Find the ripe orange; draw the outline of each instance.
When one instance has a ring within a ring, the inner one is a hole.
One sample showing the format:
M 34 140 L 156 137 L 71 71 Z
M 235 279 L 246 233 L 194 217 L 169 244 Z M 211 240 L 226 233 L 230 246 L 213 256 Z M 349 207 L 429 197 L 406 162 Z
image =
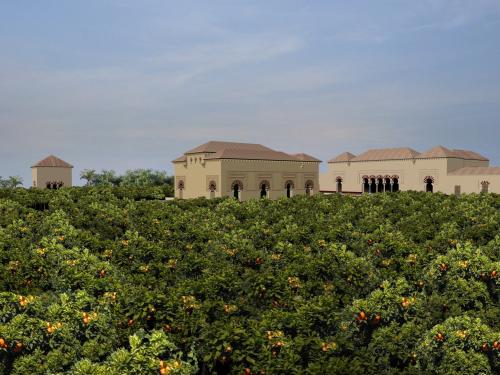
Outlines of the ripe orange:
M 358 315 L 356 319 L 358 321 L 366 321 L 367 317 L 366 318 L 366 313 L 363 311 L 361 311 Z
M 13 352 L 15 353 L 19 353 L 23 348 L 23 344 L 21 342 L 17 342 L 14 348 L 13 347 Z

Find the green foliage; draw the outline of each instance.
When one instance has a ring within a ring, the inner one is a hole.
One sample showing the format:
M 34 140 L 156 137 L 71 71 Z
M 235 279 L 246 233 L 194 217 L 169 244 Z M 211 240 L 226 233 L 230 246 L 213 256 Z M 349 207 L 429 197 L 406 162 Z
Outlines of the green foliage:
M 13 189 L 19 186 L 23 186 L 23 180 L 21 177 L 17 176 L 11 176 L 6 179 L 3 179 L 1 175 L 0 178 L 0 188 L 4 188 Z
M 91 169 L 85 169 L 80 173 L 80 178 L 86 181 L 86 186 L 112 186 L 135 187 L 156 186 L 173 185 L 173 177 L 168 175 L 163 171 L 154 171 L 150 169 L 142 169 L 128 170 L 122 175 L 117 175 L 115 171 L 111 170 L 103 170 L 99 173 Z
M 274 374 L 492 374 L 500 372 L 499 270 L 500 236 L 500 196 L 489 194 L 449 197 L 440 194 L 404 193 L 351 197 L 335 195 L 241 202 L 232 199 L 163 201 L 168 192 L 164 187 L 91 186 L 54 191 L 0 189 L 0 374 L 112 374 L 161 373 Z M 140 176 L 132 175 L 130 185 L 141 185 Z

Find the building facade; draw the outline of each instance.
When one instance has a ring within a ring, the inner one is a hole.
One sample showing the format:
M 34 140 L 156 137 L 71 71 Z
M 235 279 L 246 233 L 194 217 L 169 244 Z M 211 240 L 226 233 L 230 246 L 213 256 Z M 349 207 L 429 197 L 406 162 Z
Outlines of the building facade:
M 66 162 L 52 155 L 51 155 L 46 158 L 38 162 L 31 167 L 32 171 L 32 175 L 33 187 L 45 189 L 45 188 L 52 189 L 58 189 L 62 187 L 72 187 L 72 170 L 73 166 Z
M 372 193 L 405 190 L 437 192 L 448 194 L 491 192 L 500 193 L 500 167 L 491 167 L 487 158 L 475 152 L 466 150 L 451 150 L 442 146 L 437 146 L 423 153 L 407 148 L 375 149 L 367 151 L 358 156 L 348 152 L 343 153 L 328 162 L 328 172 L 320 175 L 320 190 L 326 193 L 341 192 L 349 194 Z
M 306 154 L 289 154 L 256 144 L 211 141 L 186 152 L 180 157 L 173 160 L 175 175 L 175 197 L 181 199 L 202 197 L 211 198 L 229 196 L 242 200 L 265 197 L 274 199 L 285 196 L 290 197 L 297 194 L 313 195 L 319 191 L 319 165 L 321 161 Z

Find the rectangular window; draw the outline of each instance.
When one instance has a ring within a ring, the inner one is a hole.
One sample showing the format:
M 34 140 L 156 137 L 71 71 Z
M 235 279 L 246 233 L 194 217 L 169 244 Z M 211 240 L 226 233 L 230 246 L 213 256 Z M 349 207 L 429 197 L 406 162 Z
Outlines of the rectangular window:
M 455 188 L 455 194 L 456 196 L 460 196 L 461 192 L 461 187 L 460 185 L 456 185 Z

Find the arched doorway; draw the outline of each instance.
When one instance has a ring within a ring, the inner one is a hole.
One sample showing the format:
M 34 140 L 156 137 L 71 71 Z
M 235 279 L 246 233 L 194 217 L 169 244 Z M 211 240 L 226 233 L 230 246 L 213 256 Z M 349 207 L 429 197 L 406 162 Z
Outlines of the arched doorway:
M 489 191 L 489 186 L 491 184 L 487 181 L 482 181 L 481 184 L 481 193 L 488 193 Z
M 425 187 L 425 191 L 428 192 L 432 193 L 434 189 L 433 190 L 434 178 L 430 176 L 428 176 L 424 179 Z
M 377 179 L 377 192 L 380 193 L 384 192 L 384 182 L 382 176 L 378 176 Z
M 210 193 L 210 197 L 211 199 L 215 198 L 216 186 L 216 182 L 214 181 L 210 181 L 209 186 L 208 188 Z
M 265 180 L 260 183 L 260 196 L 261 198 L 265 198 L 269 197 L 270 184 L 269 182 Z
M 233 193 L 233 197 L 238 200 L 241 200 L 241 192 L 243 189 L 243 185 L 241 181 L 237 180 L 232 183 L 231 189 Z
M 307 196 L 312 196 L 313 194 L 314 184 L 312 180 L 307 180 L 305 184 L 305 191 Z
M 177 188 L 178 186 L 179 194 L 179 198 L 182 199 L 183 199 L 183 191 L 185 188 L 185 184 L 183 180 L 180 180 L 178 183 Z
M 374 176 L 371 176 L 370 179 L 370 193 L 376 193 L 377 189 L 376 182 L 376 180 Z
M 385 193 L 386 192 L 391 192 L 391 180 L 389 176 L 385 176 L 384 181 L 385 181 L 384 186 Z
M 398 192 L 399 190 L 399 177 L 396 175 L 392 177 L 392 192 Z
M 285 183 L 285 187 L 286 193 L 287 198 L 291 198 L 293 195 L 294 184 L 293 181 L 289 180 Z
M 363 176 L 363 192 L 365 193 L 369 193 L 370 189 L 369 179 L 368 176 Z
M 342 193 L 342 183 L 343 181 L 341 177 L 337 177 L 336 180 L 337 186 L 336 191 L 337 189 L 337 193 Z

